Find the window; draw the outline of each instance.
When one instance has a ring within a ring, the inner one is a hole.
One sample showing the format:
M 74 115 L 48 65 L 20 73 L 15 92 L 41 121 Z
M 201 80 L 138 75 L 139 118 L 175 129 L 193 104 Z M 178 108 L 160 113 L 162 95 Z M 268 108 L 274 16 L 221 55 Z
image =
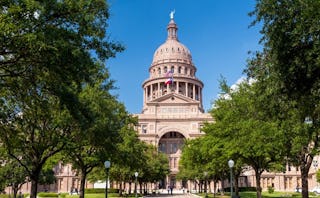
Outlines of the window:
M 171 72 L 174 73 L 174 66 L 171 66 Z
M 161 74 L 161 70 L 162 69 L 158 68 L 158 74 Z
M 181 67 L 178 67 L 178 72 L 180 75 L 181 71 Z
M 147 133 L 147 125 L 142 125 L 142 133 Z

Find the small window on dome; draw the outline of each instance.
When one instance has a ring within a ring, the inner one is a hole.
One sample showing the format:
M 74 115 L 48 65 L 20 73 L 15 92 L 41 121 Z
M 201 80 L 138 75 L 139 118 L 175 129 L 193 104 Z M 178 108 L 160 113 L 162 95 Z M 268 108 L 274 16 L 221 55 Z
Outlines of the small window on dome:
M 172 52 L 174 52 L 174 48 L 172 48 Z
M 178 68 L 178 73 L 181 73 L 181 67 Z
M 179 47 L 178 50 L 179 51 L 180 51 Z
M 158 73 L 160 76 L 161 72 L 161 69 L 159 67 L 158 69 Z
M 167 73 L 167 67 L 165 65 L 164 69 L 164 73 Z
M 167 47 L 166 50 L 167 51 L 168 51 Z
M 171 72 L 174 73 L 174 66 L 171 66 Z

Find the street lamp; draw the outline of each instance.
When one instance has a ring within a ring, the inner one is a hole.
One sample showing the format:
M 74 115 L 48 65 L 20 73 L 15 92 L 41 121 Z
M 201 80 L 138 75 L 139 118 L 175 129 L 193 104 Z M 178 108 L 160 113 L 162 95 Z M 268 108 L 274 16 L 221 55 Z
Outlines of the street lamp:
M 204 172 L 205 180 L 205 198 L 209 197 L 208 196 L 207 191 L 207 178 L 208 172 L 206 171 Z
M 233 197 L 233 180 L 232 173 L 232 169 L 234 165 L 234 161 L 231 159 L 228 161 L 228 165 L 230 169 L 230 186 L 231 198 Z
M 137 198 L 137 182 L 138 172 L 136 172 L 134 173 L 135 177 L 135 197 Z
M 106 170 L 106 186 L 105 190 L 106 188 L 105 193 L 105 198 L 108 198 L 108 187 L 109 173 L 109 169 L 111 164 L 110 161 L 106 160 L 108 161 L 105 161 L 104 163 Z

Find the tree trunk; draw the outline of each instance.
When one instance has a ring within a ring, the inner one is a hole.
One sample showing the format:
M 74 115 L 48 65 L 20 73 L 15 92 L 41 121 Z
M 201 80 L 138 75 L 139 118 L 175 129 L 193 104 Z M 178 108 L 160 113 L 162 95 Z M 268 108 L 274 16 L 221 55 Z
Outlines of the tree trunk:
M 31 191 L 30 198 L 36 198 L 37 196 L 37 190 L 38 184 L 38 180 L 32 179 L 31 180 Z
M 239 194 L 239 184 L 238 180 L 239 176 L 238 174 L 235 174 L 234 181 L 234 185 L 235 193 L 236 197 L 240 197 Z
M 224 187 L 225 189 L 223 179 L 221 179 L 221 185 L 220 194 L 223 195 L 224 195 Z
M 133 182 L 129 181 L 129 190 L 128 191 L 130 195 L 132 192 L 131 193 L 132 189 L 132 183 Z
M 262 196 L 261 191 L 262 193 L 261 182 L 261 175 L 262 171 L 261 173 L 258 169 L 255 169 L 256 181 L 257 198 L 261 198 Z
M 17 198 L 17 194 L 19 189 L 18 190 L 18 186 L 14 183 L 15 184 L 12 184 L 13 198 Z
M 119 194 L 121 197 L 122 193 L 122 182 L 120 182 L 119 190 Z
M 300 166 L 301 172 L 302 190 L 302 198 L 308 198 L 308 175 L 310 167 L 312 163 L 313 157 L 312 157 L 309 155 L 306 156 L 306 158 L 304 154 L 300 156 L 300 162 L 301 162 Z
M 30 174 L 31 185 L 31 189 L 30 198 L 37 198 L 37 191 L 39 178 L 40 172 L 42 168 L 42 166 L 38 166 L 40 167 L 35 168 L 35 170 L 33 170 L 31 176 Z
M 79 198 L 84 198 L 85 185 L 86 177 L 86 171 L 82 170 L 80 180 L 80 193 Z
M 214 198 L 215 198 L 216 193 L 216 189 L 217 185 L 216 187 L 217 183 L 215 179 L 213 180 L 214 184 L 213 183 L 214 191 L 214 195 L 213 193 Z

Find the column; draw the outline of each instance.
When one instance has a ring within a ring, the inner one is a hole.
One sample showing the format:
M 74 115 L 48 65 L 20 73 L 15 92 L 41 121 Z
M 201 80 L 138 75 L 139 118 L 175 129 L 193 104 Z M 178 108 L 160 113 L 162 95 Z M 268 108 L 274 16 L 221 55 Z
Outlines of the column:
M 195 84 L 193 84 L 193 91 L 192 89 L 193 93 L 192 96 L 193 94 L 193 98 L 195 101 Z
M 143 100 L 145 101 L 143 101 L 145 104 L 146 100 L 146 87 L 144 87 L 144 96 Z
M 160 91 L 160 83 L 158 81 L 158 92 L 157 97 L 160 97 L 161 96 Z
M 186 82 L 185 85 L 186 90 L 185 94 L 187 94 L 184 96 L 188 97 L 188 82 Z
M 150 87 L 150 91 L 151 101 L 153 98 L 153 92 L 154 94 L 153 89 L 153 84 L 151 84 Z
M 176 81 L 176 89 L 175 91 L 178 95 L 179 91 L 179 81 Z

